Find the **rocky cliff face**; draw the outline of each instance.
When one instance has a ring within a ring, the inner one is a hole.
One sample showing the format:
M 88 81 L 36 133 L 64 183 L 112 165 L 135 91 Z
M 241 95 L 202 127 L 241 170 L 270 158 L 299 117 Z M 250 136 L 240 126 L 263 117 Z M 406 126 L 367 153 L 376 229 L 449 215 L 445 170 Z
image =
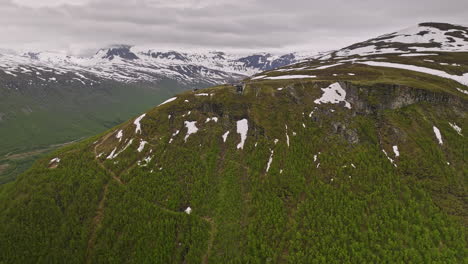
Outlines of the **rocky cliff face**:
M 362 86 L 353 84 L 349 82 L 342 82 L 341 85 L 346 90 L 349 102 L 354 106 L 353 109 L 357 114 L 375 114 L 379 111 L 390 110 L 395 110 L 418 103 L 426 103 L 442 105 L 446 107 L 457 109 L 462 112 L 463 109 L 468 109 L 468 102 L 457 96 L 450 94 L 439 92 L 437 92 L 400 85 L 388 84 L 377 84 L 370 86 Z

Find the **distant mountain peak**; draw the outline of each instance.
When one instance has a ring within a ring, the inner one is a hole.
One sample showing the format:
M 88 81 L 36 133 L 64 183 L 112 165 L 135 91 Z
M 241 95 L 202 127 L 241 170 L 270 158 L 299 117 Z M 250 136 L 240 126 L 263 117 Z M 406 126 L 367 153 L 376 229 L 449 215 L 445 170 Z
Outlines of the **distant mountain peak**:
M 121 45 L 114 45 L 106 49 L 101 50 L 97 53 L 98 55 L 104 53 L 101 57 L 101 58 L 111 60 L 115 59 L 117 57 L 127 60 L 134 60 L 139 59 L 137 55 L 130 50 L 132 46 L 123 44 L 119 44 Z

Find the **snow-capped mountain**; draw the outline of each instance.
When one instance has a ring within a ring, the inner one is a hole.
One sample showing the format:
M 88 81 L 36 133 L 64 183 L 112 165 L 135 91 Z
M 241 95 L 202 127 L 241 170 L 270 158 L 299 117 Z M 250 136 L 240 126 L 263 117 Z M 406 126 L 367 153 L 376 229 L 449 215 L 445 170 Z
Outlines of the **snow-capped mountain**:
M 62 78 L 56 76 L 70 75 L 65 81 L 79 82 L 86 84 L 91 84 L 102 79 L 123 82 L 149 82 L 154 83 L 166 79 L 174 80 L 184 85 L 199 84 L 219 84 L 241 79 L 259 72 L 291 64 L 297 62 L 307 56 L 294 53 L 275 55 L 268 53 L 258 53 L 246 55 L 242 55 L 216 51 L 190 51 L 160 50 L 135 46 L 119 45 L 99 50 L 94 56 L 86 57 L 69 56 L 65 54 L 54 52 L 44 52 L 6 53 L 0 54 L 0 78 L 23 76 L 29 77 L 29 82 L 55 82 Z
M 468 86 L 468 67 L 467 63 L 468 49 L 468 27 L 443 23 L 422 23 L 418 25 L 396 32 L 384 35 L 334 51 L 325 52 L 309 58 L 299 63 L 279 68 L 253 76 L 251 80 L 257 81 L 262 80 L 301 79 L 319 78 L 323 80 L 327 78 L 337 79 L 341 74 L 336 70 L 350 66 L 359 67 L 363 65 L 409 70 L 443 78 L 454 81 L 460 86 Z M 453 92 L 466 94 L 468 93 L 465 88 L 455 87 Z M 357 76 L 352 72 L 347 72 L 344 76 Z
M 409 54 L 407 56 L 411 56 L 410 54 L 420 52 L 468 52 L 468 27 L 464 26 L 444 23 L 434 23 L 430 22 L 420 24 L 400 31 L 380 36 L 363 42 L 357 43 L 337 51 L 328 52 L 315 57 L 324 59 L 359 56 L 359 57 L 384 54 Z

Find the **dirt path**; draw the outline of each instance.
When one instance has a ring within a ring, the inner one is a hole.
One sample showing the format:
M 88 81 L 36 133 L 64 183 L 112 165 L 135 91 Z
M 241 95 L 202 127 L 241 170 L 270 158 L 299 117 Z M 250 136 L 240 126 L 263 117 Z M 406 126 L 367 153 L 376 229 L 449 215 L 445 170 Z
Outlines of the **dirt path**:
M 86 263 L 91 263 L 91 257 L 92 257 L 97 236 L 97 231 L 104 217 L 104 208 L 107 195 L 108 191 L 109 182 L 105 184 L 102 197 L 100 201 L 97 209 L 96 214 L 92 222 L 91 233 L 88 243 L 86 257 Z M 217 227 L 214 221 L 210 217 L 206 217 L 196 216 L 209 224 L 211 228 L 210 228 L 207 251 L 202 258 L 204 263 L 208 263 L 208 258 L 211 252 L 215 236 L 217 232 Z M 98 165 L 109 174 L 112 178 L 114 180 L 121 185 L 125 184 L 118 175 L 117 175 L 111 170 L 105 167 L 104 163 L 99 160 L 97 151 L 98 147 L 110 137 L 115 133 L 109 133 L 97 143 L 94 147 L 94 153 L 95 159 Z M 156 205 L 162 210 L 172 214 L 174 213 L 178 214 L 182 214 L 184 212 L 173 211 L 162 206 L 158 204 Z M 136 166 L 134 164 L 133 166 L 121 173 L 126 173 Z M 223 157 L 218 157 L 224 159 L 224 154 Z
M 96 214 L 91 224 L 91 234 L 89 238 L 88 243 L 86 255 L 86 263 L 91 263 L 91 257 L 92 257 L 97 236 L 97 231 L 104 217 L 104 207 L 108 192 L 108 189 L 110 182 L 107 182 L 104 186 L 102 196 L 97 209 Z M 110 133 L 102 139 L 100 143 L 99 143 L 94 146 L 94 153 L 95 159 L 98 165 L 104 170 L 111 175 L 113 179 L 117 181 L 119 184 L 123 184 L 119 177 L 116 176 L 115 173 L 105 167 L 103 163 L 98 159 L 97 148 L 114 133 Z
M 93 255 L 95 243 L 96 242 L 97 232 L 98 228 L 104 217 L 104 208 L 106 197 L 108 192 L 108 188 L 109 182 L 105 184 L 103 194 L 98 206 L 96 214 L 92 222 L 91 227 L 91 235 L 88 241 L 86 256 L 86 263 L 91 263 L 91 256 Z
M 202 219 L 203 219 L 209 223 L 211 227 L 209 235 L 208 244 L 207 250 L 202 259 L 202 263 L 205 264 L 209 263 L 208 262 L 208 259 L 211 254 L 211 252 L 213 245 L 215 236 L 217 232 L 217 228 L 216 224 L 211 218 L 207 217 L 202 217 Z

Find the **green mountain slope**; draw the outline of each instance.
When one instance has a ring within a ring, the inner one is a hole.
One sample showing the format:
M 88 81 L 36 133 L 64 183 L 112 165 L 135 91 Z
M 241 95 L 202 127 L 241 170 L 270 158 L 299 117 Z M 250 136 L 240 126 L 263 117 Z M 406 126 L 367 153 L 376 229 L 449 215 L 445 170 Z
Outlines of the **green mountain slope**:
M 97 136 L 63 148 L 37 162 L 14 182 L 0 187 L 0 262 L 13 263 L 182 263 L 465 263 L 467 258 L 467 155 L 468 103 L 467 86 L 451 77 L 467 72 L 464 52 L 431 54 L 431 60 L 448 60 L 460 66 L 441 67 L 425 62 L 425 56 L 404 57 L 381 54 L 364 58 L 393 64 L 372 65 L 356 62 L 357 57 L 316 59 L 246 79 L 242 93 L 232 86 L 218 86 L 194 92 L 184 92 L 147 112 Z M 426 72 L 397 68 L 395 63 L 425 67 Z M 437 68 L 449 74 L 445 77 L 426 73 Z
M 17 174 L 22 172 L 31 165 L 35 158 L 43 153 L 55 149 L 53 145 L 68 142 L 100 133 L 130 118 L 137 113 L 147 110 L 171 95 L 187 89 L 174 83 L 163 83 L 159 85 L 131 84 L 125 84 L 114 82 L 103 82 L 94 86 L 66 85 L 51 84 L 47 86 L 25 86 L 18 90 L 0 86 L 0 96 L 2 100 L 0 108 L 0 164 L 4 164 L 5 170 L 0 169 L 0 184 L 12 180 Z

